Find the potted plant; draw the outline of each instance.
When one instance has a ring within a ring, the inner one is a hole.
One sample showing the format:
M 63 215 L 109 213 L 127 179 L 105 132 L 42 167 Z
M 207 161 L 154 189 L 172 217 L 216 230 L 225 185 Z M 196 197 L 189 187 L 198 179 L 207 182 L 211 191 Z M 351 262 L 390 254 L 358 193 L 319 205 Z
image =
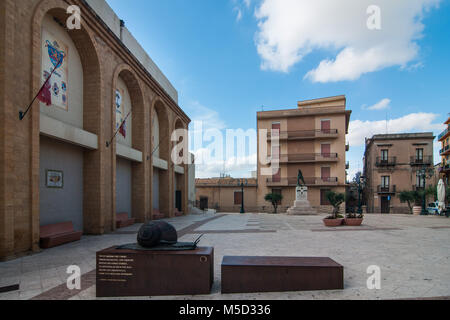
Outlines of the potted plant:
M 265 199 L 266 201 L 271 203 L 274 209 L 274 212 L 272 213 L 276 214 L 277 212 L 278 205 L 281 204 L 283 197 L 281 194 L 277 193 L 270 193 L 265 195 Z
M 333 208 L 332 214 L 324 219 L 323 220 L 325 226 L 329 227 L 333 227 L 342 225 L 344 218 L 343 216 L 339 214 L 340 210 L 340 206 L 345 200 L 345 194 L 341 193 L 337 193 L 332 191 L 330 191 L 326 193 L 326 197 L 329 202 Z
M 359 226 L 362 224 L 364 217 L 365 216 L 361 213 L 362 214 L 352 213 L 348 213 L 347 212 L 346 217 L 344 220 L 344 224 L 348 226 Z

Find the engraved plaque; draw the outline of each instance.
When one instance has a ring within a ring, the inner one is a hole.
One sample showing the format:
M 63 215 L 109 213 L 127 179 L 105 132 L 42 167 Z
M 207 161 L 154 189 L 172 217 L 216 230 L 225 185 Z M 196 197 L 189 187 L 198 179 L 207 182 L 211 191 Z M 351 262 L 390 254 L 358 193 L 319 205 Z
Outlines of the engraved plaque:
M 308 200 L 307 198 L 308 188 L 305 186 L 301 186 L 296 188 L 296 200 L 299 201 L 304 201 Z

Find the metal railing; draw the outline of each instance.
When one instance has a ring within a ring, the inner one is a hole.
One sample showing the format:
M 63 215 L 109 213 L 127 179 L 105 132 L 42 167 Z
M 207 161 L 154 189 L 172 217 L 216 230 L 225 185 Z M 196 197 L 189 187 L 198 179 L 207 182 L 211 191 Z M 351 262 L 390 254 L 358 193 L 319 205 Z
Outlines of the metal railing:
M 413 165 L 431 165 L 433 162 L 433 157 L 431 156 L 424 156 L 421 158 L 415 156 L 411 156 L 413 157 L 410 157 L 410 164 Z
M 438 137 L 438 140 L 440 140 L 449 133 L 449 128 L 445 129 Z
M 381 158 L 383 157 L 377 157 L 376 160 L 376 166 L 395 166 L 397 162 L 397 158 L 395 157 Z
M 309 162 L 324 161 L 322 162 L 331 161 L 337 161 L 339 157 L 337 153 L 305 153 L 303 154 L 286 154 L 280 155 L 279 159 L 280 163 L 293 162 Z M 277 158 L 272 158 L 275 159 Z
M 445 146 L 442 150 L 441 148 L 440 153 L 441 155 L 446 152 L 450 150 L 450 145 Z
M 306 186 L 325 185 L 337 185 L 338 183 L 338 178 L 336 177 L 306 177 L 304 178 Z M 267 178 L 267 184 L 283 186 L 296 186 L 297 184 L 297 177 L 279 178 L 280 179 L 276 178 L 271 177 L 273 178 Z
M 338 129 L 317 129 L 313 130 L 307 130 L 285 131 L 279 131 L 279 135 L 280 139 L 287 138 L 310 138 L 327 137 L 331 137 L 338 134 Z M 272 138 L 272 136 L 276 136 L 274 133 L 273 135 L 270 129 L 268 132 L 268 139 Z
M 396 185 L 382 186 L 384 185 L 378 185 L 377 188 L 377 193 L 395 193 L 396 191 Z

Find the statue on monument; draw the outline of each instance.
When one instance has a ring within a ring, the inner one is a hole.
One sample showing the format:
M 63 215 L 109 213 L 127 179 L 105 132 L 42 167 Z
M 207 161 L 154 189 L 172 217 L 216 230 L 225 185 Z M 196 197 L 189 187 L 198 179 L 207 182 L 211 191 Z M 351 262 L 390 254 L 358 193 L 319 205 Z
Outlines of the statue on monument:
M 308 200 L 308 188 L 307 186 L 301 170 L 298 170 L 297 182 L 296 193 L 296 198 L 292 207 L 287 210 L 287 215 L 317 215 L 317 211 L 313 208 Z
M 301 170 L 299 170 L 298 173 L 297 181 L 297 185 L 298 187 L 305 186 L 306 184 Z

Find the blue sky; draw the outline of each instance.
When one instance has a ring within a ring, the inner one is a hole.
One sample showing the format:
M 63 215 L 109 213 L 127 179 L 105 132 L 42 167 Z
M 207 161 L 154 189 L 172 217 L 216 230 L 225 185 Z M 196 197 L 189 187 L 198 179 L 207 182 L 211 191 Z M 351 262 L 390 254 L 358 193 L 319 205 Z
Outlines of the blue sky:
M 189 1 L 183 0 L 106 0 L 109 4 L 179 92 L 179 104 L 193 120 L 204 120 L 204 126 L 221 129 L 256 129 L 256 111 L 277 109 L 296 108 L 296 101 L 345 94 L 347 98 L 347 108 L 352 110 L 350 134 L 348 138 L 351 147 L 347 157 L 351 164 L 350 175 L 362 168 L 363 144 L 365 136 L 386 132 L 386 119 L 388 119 L 388 133 L 433 131 L 437 135 L 442 131 L 450 109 L 450 40 L 450 0 L 406 0 L 388 1 L 344 0 L 340 1 L 324 0 L 315 2 L 299 0 L 224 0 L 220 1 L 202 0 Z M 234 176 L 248 176 L 250 171 L 256 169 L 256 162 L 244 165 L 227 165 L 224 171 Z M 197 177 L 217 176 L 224 167 L 216 163 L 197 167 Z M 380 18 L 380 29 L 369 29 L 365 22 L 372 17 Z M 378 17 L 365 9 L 376 1 L 380 10 Z M 246 158 L 254 160 L 255 149 L 251 146 L 247 151 Z M 439 147 L 436 142 L 435 159 L 439 163 L 438 151 Z

